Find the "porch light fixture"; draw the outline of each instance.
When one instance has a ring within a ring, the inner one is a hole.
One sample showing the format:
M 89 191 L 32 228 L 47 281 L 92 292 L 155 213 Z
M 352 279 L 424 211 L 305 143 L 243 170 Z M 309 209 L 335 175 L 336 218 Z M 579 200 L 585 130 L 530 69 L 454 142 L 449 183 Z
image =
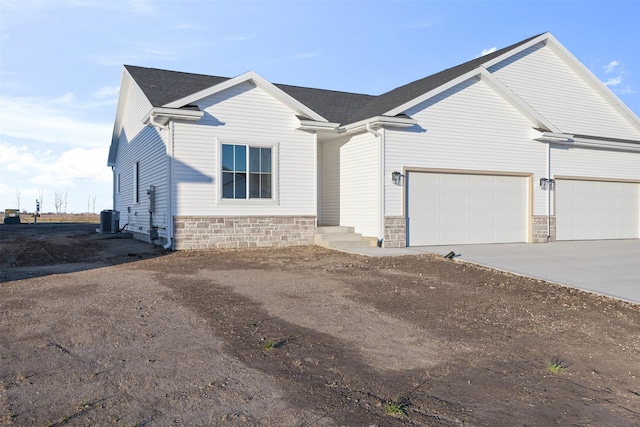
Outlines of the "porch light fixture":
M 393 171 L 391 175 L 392 180 L 395 185 L 402 185 L 402 179 L 404 176 L 404 175 L 397 171 Z
M 555 185 L 555 181 L 554 179 L 540 178 L 540 185 L 541 189 L 545 190 L 550 189 L 548 190 L 553 190 Z

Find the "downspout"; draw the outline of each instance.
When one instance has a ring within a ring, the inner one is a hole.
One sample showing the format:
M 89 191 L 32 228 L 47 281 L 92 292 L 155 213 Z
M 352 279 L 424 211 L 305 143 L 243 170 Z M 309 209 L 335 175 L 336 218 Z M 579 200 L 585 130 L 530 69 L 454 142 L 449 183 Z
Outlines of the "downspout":
M 381 248 L 384 238 L 384 171 L 384 139 L 383 134 L 373 129 L 370 123 L 366 123 L 365 127 L 366 131 L 372 134 L 378 138 L 378 148 L 379 150 L 378 167 L 379 172 L 378 177 L 378 232 L 377 246 Z
M 116 171 L 115 166 L 111 166 L 112 172 L 112 204 L 112 208 L 115 212 L 116 209 L 117 187 L 117 175 Z
M 155 120 L 155 114 L 151 114 L 149 118 L 149 122 L 151 125 L 167 132 L 167 145 L 166 149 L 167 153 L 167 212 L 168 219 L 167 230 L 167 243 L 162 247 L 166 250 L 170 250 L 172 247 L 173 224 L 172 205 L 172 192 L 171 187 L 172 181 L 173 137 L 173 122 L 170 120 L 168 125 L 161 124 Z
M 551 143 L 547 143 L 547 154 L 546 158 L 547 170 L 547 240 L 547 244 L 551 239 L 551 227 L 550 223 L 551 221 L 551 191 L 552 187 L 551 174 Z

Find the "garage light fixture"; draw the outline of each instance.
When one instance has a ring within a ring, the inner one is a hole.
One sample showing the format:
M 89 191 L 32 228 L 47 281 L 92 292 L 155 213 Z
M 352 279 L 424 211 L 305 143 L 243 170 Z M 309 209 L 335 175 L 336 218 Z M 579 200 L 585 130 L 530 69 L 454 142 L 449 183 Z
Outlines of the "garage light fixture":
M 553 190 L 555 185 L 555 181 L 554 179 L 540 178 L 540 185 L 541 189 L 545 190 L 550 189 L 548 190 Z
M 404 175 L 397 171 L 393 171 L 391 175 L 392 180 L 395 185 L 402 185 L 402 179 L 404 176 Z

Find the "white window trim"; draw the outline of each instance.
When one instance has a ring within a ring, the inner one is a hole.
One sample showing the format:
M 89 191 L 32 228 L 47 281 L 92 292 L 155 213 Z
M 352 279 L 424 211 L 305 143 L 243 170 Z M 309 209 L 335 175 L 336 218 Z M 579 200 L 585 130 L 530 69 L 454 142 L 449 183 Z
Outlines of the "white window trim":
M 255 141 L 255 140 L 244 142 L 235 140 L 231 141 L 225 141 L 217 140 L 217 158 L 218 156 L 217 167 L 218 170 L 217 175 L 218 179 L 217 192 L 217 204 L 227 206 L 279 206 L 279 142 Z M 222 145 L 242 145 L 255 148 L 272 148 L 272 197 L 269 199 L 258 198 L 236 199 L 229 199 L 221 197 L 223 193 L 222 182 Z

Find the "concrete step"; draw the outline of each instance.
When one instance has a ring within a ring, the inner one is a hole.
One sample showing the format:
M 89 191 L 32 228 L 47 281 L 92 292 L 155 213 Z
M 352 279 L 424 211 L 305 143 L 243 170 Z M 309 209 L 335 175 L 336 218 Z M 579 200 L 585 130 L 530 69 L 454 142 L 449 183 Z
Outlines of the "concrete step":
M 329 248 L 365 247 L 370 246 L 370 242 L 368 239 L 364 239 L 360 233 L 354 233 L 354 227 L 342 226 L 319 226 L 315 235 L 315 244 L 321 246 Z
M 316 232 L 316 234 L 327 234 L 348 233 L 354 233 L 355 229 L 354 227 L 344 226 L 318 226 Z

